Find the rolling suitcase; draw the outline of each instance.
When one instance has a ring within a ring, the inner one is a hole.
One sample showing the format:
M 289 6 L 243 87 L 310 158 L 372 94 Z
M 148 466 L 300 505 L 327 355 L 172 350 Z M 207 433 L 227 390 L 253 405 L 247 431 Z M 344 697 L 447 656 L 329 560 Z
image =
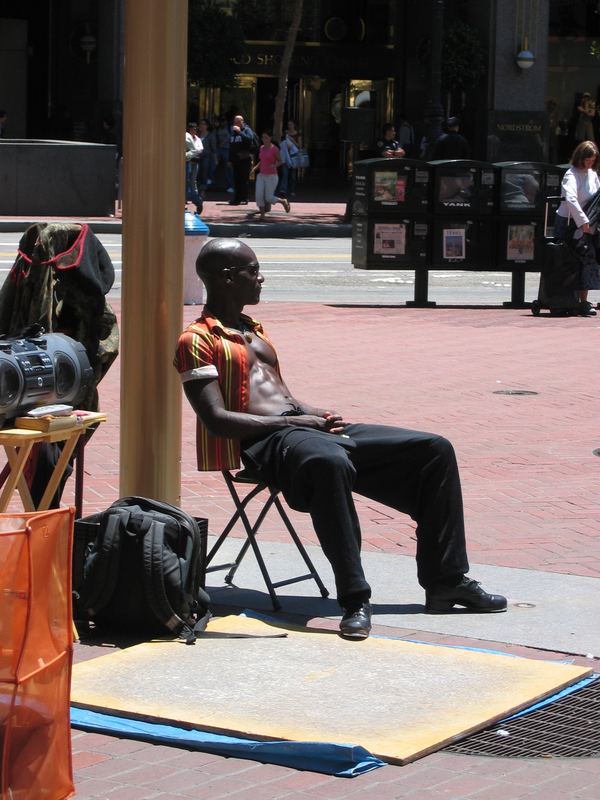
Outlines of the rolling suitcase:
M 548 197 L 546 204 L 544 235 L 544 256 L 540 276 L 540 281 L 537 300 L 532 301 L 531 310 L 533 315 L 537 317 L 542 309 L 549 309 L 551 316 L 562 316 L 577 315 L 579 311 L 579 299 L 577 291 L 579 279 L 580 262 L 572 247 L 564 242 L 559 242 L 548 236 L 548 210 L 550 202 L 562 199 L 558 197 Z

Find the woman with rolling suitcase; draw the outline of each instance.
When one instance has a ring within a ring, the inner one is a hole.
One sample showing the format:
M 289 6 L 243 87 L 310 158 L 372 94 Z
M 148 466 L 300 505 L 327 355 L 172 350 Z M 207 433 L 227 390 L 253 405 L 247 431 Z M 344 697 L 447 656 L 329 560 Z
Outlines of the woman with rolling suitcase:
M 600 191 L 600 179 L 597 172 L 599 157 L 599 150 L 593 141 L 588 140 L 580 143 L 573 152 L 569 168 L 562 179 L 562 194 L 564 198 L 556 213 L 554 228 L 555 239 L 568 243 L 574 251 L 581 263 L 578 288 L 579 302 L 579 313 L 584 316 L 596 316 L 596 310 L 587 299 L 589 290 L 600 289 L 600 267 L 598 263 L 598 223 L 600 219 L 600 204 L 593 201 Z

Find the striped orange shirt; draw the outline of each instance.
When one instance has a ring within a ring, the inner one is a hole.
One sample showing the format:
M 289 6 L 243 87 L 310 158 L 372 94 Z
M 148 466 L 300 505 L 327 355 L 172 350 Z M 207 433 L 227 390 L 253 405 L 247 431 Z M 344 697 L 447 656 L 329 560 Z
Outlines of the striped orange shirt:
M 226 409 L 237 412 L 247 412 L 249 400 L 249 376 L 246 341 L 239 331 L 229 329 L 204 309 L 202 315 L 190 325 L 179 337 L 174 364 L 180 374 L 182 382 L 207 378 L 217 378 Z M 235 469 L 240 466 L 240 440 L 214 436 L 209 432 L 201 419 L 197 416 L 196 443 L 198 470 L 205 471 Z M 249 329 L 272 346 L 260 323 L 246 315 L 241 315 L 241 319 Z

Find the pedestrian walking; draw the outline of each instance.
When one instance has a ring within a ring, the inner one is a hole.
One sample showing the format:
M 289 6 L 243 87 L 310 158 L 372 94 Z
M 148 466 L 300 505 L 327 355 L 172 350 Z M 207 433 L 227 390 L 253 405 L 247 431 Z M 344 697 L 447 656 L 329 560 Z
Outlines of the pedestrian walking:
M 204 198 L 204 193 L 208 185 L 212 184 L 212 177 L 210 177 L 214 171 L 214 167 L 216 156 L 216 140 L 215 133 L 210 127 L 207 119 L 200 119 L 198 126 L 198 135 L 202 141 L 203 149 L 199 160 L 198 177 L 198 185 L 202 198 Z
M 226 116 L 220 116 L 214 127 L 216 146 L 216 162 L 213 180 L 216 178 L 218 169 L 221 167 L 224 173 L 226 188 L 227 193 L 233 193 L 233 174 L 229 156 L 231 132 Z
M 276 196 L 275 192 L 278 184 L 278 168 L 281 164 L 280 151 L 273 141 L 272 131 L 266 129 L 261 136 L 262 143 L 259 149 L 257 164 L 251 170 L 252 174 L 256 174 L 255 200 L 259 209 L 261 221 L 265 219 L 265 215 L 272 205 L 280 203 L 288 214 L 290 210 L 290 204 L 287 198 Z
M 252 155 L 251 151 L 254 144 L 254 132 L 245 122 L 241 115 L 236 115 L 231 128 L 229 144 L 229 158 L 233 173 L 233 179 L 234 197 L 229 201 L 229 205 L 244 205 L 248 203 L 249 180 L 252 161 Z
M 202 201 L 197 186 L 197 182 L 199 163 L 203 150 L 203 145 L 201 140 L 197 133 L 197 124 L 190 121 L 185 137 L 186 151 L 185 155 L 186 165 L 186 201 L 190 201 L 196 205 L 196 213 L 201 215 L 202 209 Z
M 579 299 L 579 313 L 583 316 L 596 316 L 596 310 L 588 299 L 588 291 L 600 289 L 600 267 L 598 263 L 600 247 L 598 241 L 599 237 L 597 224 L 589 219 L 589 202 L 600 193 L 600 180 L 597 172 L 600 156 L 596 143 L 590 140 L 580 143 L 573 153 L 569 167 L 562 180 L 562 193 L 565 198 L 557 210 L 555 217 L 554 232 L 556 238 L 571 245 L 581 264 L 577 287 Z

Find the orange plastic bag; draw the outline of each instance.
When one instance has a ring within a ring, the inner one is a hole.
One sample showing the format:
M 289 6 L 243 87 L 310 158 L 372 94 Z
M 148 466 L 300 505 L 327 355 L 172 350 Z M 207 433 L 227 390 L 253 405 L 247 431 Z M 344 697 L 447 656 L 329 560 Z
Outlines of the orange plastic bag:
M 73 508 L 21 514 L 0 514 L 0 800 L 62 800 L 73 794 L 69 709 L 69 698 L 73 643 L 71 601 L 71 556 L 74 514 Z

